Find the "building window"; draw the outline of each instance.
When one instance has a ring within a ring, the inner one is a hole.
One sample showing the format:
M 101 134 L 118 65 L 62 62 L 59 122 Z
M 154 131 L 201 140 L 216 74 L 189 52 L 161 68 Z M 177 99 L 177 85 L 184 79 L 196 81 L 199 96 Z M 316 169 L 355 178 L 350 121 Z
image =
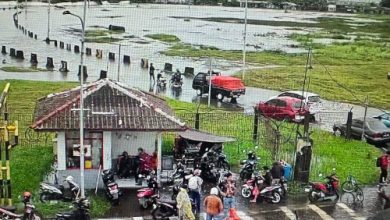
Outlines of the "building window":
M 103 135 L 102 132 L 85 132 L 84 137 L 84 149 L 85 165 L 85 169 L 90 169 L 94 168 L 95 169 L 99 168 L 99 165 L 102 165 Z M 66 160 L 67 168 L 76 168 L 76 169 L 80 167 L 80 143 L 79 134 L 78 130 L 73 132 L 66 132 Z

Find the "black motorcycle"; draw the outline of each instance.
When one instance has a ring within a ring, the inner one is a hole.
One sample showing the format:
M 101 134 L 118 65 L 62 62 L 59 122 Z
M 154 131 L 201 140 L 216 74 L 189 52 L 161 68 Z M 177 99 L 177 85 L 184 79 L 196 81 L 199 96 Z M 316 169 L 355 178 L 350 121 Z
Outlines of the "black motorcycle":
M 174 88 L 181 88 L 183 83 L 182 76 L 181 78 L 181 73 L 179 72 L 177 72 L 173 74 L 170 80 L 171 87 Z
M 241 164 L 242 166 L 240 170 L 240 179 L 245 181 L 246 180 L 250 179 L 252 175 L 255 170 L 258 163 L 258 159 L 253 159 L 249 160 L 245 160 L 241 161 Z
M 210 182 L 217 183 L 219 179 L 221 174 L 219 170 L 215 168 L 215 167 L 214 163 L 209 163 L 203 162 L 200 167 L 201 171 L 201 177 L 206 180 Z
M 226 154 L 225 154 L 221 152 L 217 153 L 217 158 L 216 167 L 226 170 L 230 170 L 230 166 L 227 160 L 227 158 Z
M 102 173 L 102 178 L 104 186 L 106 197 L 110 200 L 113 205 L 118 205 L 119 203 L 119 199 L 123 194 L 122 190 L 118 188 L 118 184 L 115 182 L 114 177 L 114 172 L 111 170 L 103 170 Z
M 90 204 L 88 200 L 83 198 L 75 202 L 73 202 L 74 206 L 76 209 L 68 213 L 60 213 L 56 214 L 56 220 L 91 220 L 90 214 L 89 212 Z

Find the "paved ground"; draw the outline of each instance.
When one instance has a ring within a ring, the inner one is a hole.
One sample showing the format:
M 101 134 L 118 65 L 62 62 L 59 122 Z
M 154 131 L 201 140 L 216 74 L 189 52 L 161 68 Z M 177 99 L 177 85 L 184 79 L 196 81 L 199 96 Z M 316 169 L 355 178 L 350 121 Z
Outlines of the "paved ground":
M 366 187 L 364 190 L 365 199 L 362 207 L 358 207 L 352 208 L 341 202 L 321 202 L 312 204 L 307 201 L 305 194 L 288 198 L 277 205 L 265 203 L 252 204 L 245 200 L 239 196 L 237 198 L 237 210 L 242 220 L 295 220 L 299 219 L 308 220 L 336 220 L 340 219 L 347 220 L 356 220 L 367 219 L 382 210 L 382 200 L 377 196 L 376 187 Z M 105 220 L 143 220 L 152 219 L 150 215 L 151 210 L 142 210 L 138 205 L 134 190 L 126 191 L 126 194 L 119 206 L 112 209 Z M 199 220 L 205 219 L 205 214 L 201 213 L 199 216 Z M 164 194 L 161 199 L 168 199 L 169 194 Z M 390 187 L 386 190 L 390 193 Z

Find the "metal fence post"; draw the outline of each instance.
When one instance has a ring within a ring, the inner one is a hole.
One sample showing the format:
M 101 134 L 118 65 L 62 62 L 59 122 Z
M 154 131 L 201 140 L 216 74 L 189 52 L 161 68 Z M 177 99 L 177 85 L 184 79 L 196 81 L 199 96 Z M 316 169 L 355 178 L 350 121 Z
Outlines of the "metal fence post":
M 353 112 L 351 111 L 349 111 L 348 114 L 346 128 L 346 133 L 345 137 L 348 139 L 350 139 L 351 127 L 353 115 Z
M 199 112 L 196 112 L 195 117 L 195 129 L 198 129 L 199 131 L 200 123 L 200 117 Z
M 259 116 L 259 112 L 257 108 L 258 107 L 254 107 L 254 118 L 253 133 L 253 142 L 255 142 L 255 144 L 258 140 L 258 132 Z

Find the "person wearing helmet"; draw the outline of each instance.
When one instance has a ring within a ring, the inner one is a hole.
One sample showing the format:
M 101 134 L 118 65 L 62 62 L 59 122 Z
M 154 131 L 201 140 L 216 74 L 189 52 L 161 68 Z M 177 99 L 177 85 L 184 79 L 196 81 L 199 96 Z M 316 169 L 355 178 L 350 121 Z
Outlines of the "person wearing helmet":
M 249 151 L 247 155 L 248 156 L 248 160 L 256 160 L 256 156 L 254 152 L 253 151 Z
M 23 193 L 23 201 L 24 205 L 25 205 L 30 202 L 31 198 L 31 193 L 27 191 Z
M 176 198 L 177 205 L 179 217 L 179 219 L 188 220 L 195 220 L 195 217 L 192 211 L 192 208 L 191 201 L 188 194 L 187 190 L 188 186 L 185 184 L 183 184 Z
M 214 220 L 219 219 L 218 216 L 223 210 L 223 205 L 221 200 L 218 195 L 219 194 L 219 190 L 215 187 L 213 187 L 210 191 L 210 195 L 205 198 L 204 202 L 204 206 L 206 210 L 206 220 Z
M 201 194 L 201 188 L 203 181 L 201 177 L 200 178 L 201 170 L 197 169 L 194 171 L 194 175 L 188 180 L 188 185 L 190 192 L 190 198 L 194 201 L 196 205 L 196 209 L 199 214 L 200 212 L 200 201 L 201 197 L 200 192 Z

